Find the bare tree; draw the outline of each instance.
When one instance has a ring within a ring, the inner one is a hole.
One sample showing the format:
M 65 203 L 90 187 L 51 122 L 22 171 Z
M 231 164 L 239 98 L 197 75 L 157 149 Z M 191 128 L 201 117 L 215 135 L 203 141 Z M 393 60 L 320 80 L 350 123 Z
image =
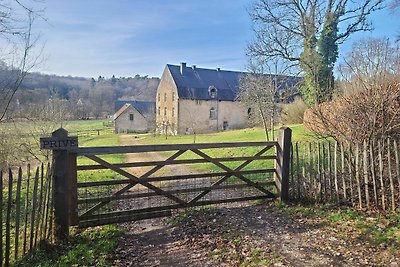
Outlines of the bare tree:
M 385 84 L 388 84 L 397 79 L 400 72 L 400 49 L 399 45 L 392 45 L 388 38 L 369 38 L 354 43 L 352 48 L 338 68 L 343 94 L 350 94 L 358 91 L 371 90 Z
M 249 72 L 241 77 L 239 83 L 239 98 L 242 103 L 248 110 L 248 119 L 250 124 L 257 125 L 263 124 L 267 140 L 275 140 L 274 133 L 275 124 L 279 115 L 281 102 L 292 96 L 298 92 L 297 88 L 299 79 L 295 77 L 287 75 L 285 75 L 297 70 L 290 64 L 286 64 L 286 62 L 282 62 L 279 58 L 275 57 L 266 62 L 251 59 L 248 66 Z M 269 136 L 268 132 L 269 128 L 271 131 L 271 136 Z
M 250 123 L 255 124 L 262 123 L 266 136 L 266 140 L 270 142 L 269 129 L 273 130 L 273 122 L 276 111 L 276 89 L 273 76 L 255 72 L 250 72 L 252 73 L 244 74 L 241 78 L 239 87 L 239 98 L 244 107 L 248 109 L 248 118 Z M 272 126 L 270 128 L 270 121 Z
M 302 88 L 303 95 L 309 104 L 319 103 L 331 99 L 334 86 L 333 69 L 338 56 L 338 46 L 355 32 L 371 30 L 372 26 L 367 17 L 375 11 L 383 8 L 384 0 L 365 0 L 361 1 L 335 0 L 257 0 L 250 10 L 250 14 L 254 25 L 255 39 L 248 47 L 248 53 L 251 57 L 267 59 L 278 57 L 295 64 L 301 68 L 305 75 L 305 82 Z
M 360 143 L 364 140 L 373 140 L 384 137 L 393 136 L 398 136 L 400 129 L 400 48 L 392 45 L 385 39 L 367 39 L 355 44 L 340 69 L 342 76 L 341 84 L 343 95 L 331 102 L 318 105 L 307 111 L 304 120 L 305 126 L 316 133 L 333 137 L 339 141 L 345 141 L 350 144 Z
M 29 1 L 13 0 L 2 0 L 0 6 L 0 44 L 1 48 L 0 57 L 0 122 L 4 119 L 11 102 L 16 92 L 20 87 L 28 71 L 36 64 L 38 57 L 34 57 L 34 53 L 33 49 L 38 40 L 38 36 L 34 34 L 32 30 L 33 24 L 36 18 L 41 15 L 42 10 L 37 10 L 28 6 Z

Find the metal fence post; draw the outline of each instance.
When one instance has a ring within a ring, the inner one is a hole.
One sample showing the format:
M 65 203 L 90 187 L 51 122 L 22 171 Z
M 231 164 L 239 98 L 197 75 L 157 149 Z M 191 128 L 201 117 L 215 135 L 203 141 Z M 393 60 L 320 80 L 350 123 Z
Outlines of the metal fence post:
M 277 188 L 279 197 L 281 201 L 289 201 L 289 178 L 290 172 L 291 150 L 291 146 L 292 130 L 287 127 L 280 127 L 278 134 L 277 156 L 276 165 L 276 170 L 275 181 Z

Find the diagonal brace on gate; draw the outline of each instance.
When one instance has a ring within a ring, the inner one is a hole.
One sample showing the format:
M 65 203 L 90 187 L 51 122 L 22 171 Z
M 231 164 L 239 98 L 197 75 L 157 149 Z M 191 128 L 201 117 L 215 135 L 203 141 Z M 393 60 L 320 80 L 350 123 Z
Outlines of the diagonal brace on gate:
M 191 151 L 198 155 L 202 157 L 211 163 L 228 172 L 229 173 L 211 185 L 211 188 L 199 194 L 188 202 L 190 204 L 195 202 L 206 195 L 212 191 L 212 188 L 218 186 L 230 177 L 235 176 L 250 185 L 256 188 L 267 195 L 269 197 L 275 197 L 275 195 L 256 183 L 247 178 L 240 174 L 233 173 L 239 171 L 252 162 L 254 160 L 247 160 L 241 164 L 233 170 L 211 157 L 197 149 L 191 149 Z M 273 146 L 267 146 L 254 155 L 254 157 L 260 156 L 271 148 Z
M 165 162 L 154 167 L 150 170 L 141 176 L 137 177 L 124 170 L 113 165 L 96 156 L 92 155 L 85 155 L 85 156 L 107 168 L 108 168 L 130 179 L 132 182 L 123 188 L 114 193 L 111 197 L 115 197 L 121 195 L 126 192 L 133 187 L 138 184 L 140 184 L 146 187 L 151 190 L 155 191 L 158 195 L 162 195 L 170 199 L 171 199 L 180 204 L 186 204 L 186 202 L 179 198 L 165 191 L 160 188 L 155 186 L 150 183 L 145 181 L 148 177 L 187 151 L 185 150 L 179 150 L 173 155 L 165 160 Z M 94 211 L 102 207 L 110 202 L 111 200 L 102 201 L 92 207 L 84 212 L 81 216 L 91 215 Z

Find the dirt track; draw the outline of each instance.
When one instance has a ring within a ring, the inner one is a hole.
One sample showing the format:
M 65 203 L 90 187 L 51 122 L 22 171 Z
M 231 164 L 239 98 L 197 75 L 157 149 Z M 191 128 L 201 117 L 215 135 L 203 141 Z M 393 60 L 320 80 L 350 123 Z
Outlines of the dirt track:
M 357 238 L 345 235 L 338 229 L 331 227 L 318 218 L 310 219 L 286 215 L 270 203 L 254 205 L 238 204 L 199 212 L 183 216 L 177 217 L 175 224 L 167 223 L 170 219 L 155 219 L 122 224 L 126 231 L 119 241 L 120 245 L 116 252 L 117 260 L 114 265 L 123 266 L 394 266 L 400 266 L 400 256 L 385 246 L 375 247 Z M 121 144 L 132 144 L 133 140 L 125 136 L 121 136 Z M 179 167 L 175 167 L 170 173 L 179 173 Z

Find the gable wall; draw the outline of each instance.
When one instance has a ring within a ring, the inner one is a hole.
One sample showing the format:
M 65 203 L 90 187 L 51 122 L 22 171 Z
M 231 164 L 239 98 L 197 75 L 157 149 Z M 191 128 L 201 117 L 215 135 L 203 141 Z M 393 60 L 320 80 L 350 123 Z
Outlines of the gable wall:
M 178 94 L 176 86 L 173 80 L 172 76 L 167 68 L 165 68 L 159 85 L 157 89 L 156 100 L 156 127 L 158 132 L 161 133 L 165 132 L 166 127 L 168 132 L 173 134 L 177 134 L 178 116 Z M 173 101 L 172 99 L 173 93 L 175 96 Z M 174 114 L 172 114 L 173 108 L 174 110 Z M 166 116 L 165 113 L 165 108 L 166 110 Z
M 148 122 L 144 116 L 131 106 L 125 110 L 115 121 L 115 132 L 117 133 L 130 132 L 136 132 L 140 133 L 149 131 Z M 133 114 L 133 121 L 130 120 L 130 118 L 129 114 Z

